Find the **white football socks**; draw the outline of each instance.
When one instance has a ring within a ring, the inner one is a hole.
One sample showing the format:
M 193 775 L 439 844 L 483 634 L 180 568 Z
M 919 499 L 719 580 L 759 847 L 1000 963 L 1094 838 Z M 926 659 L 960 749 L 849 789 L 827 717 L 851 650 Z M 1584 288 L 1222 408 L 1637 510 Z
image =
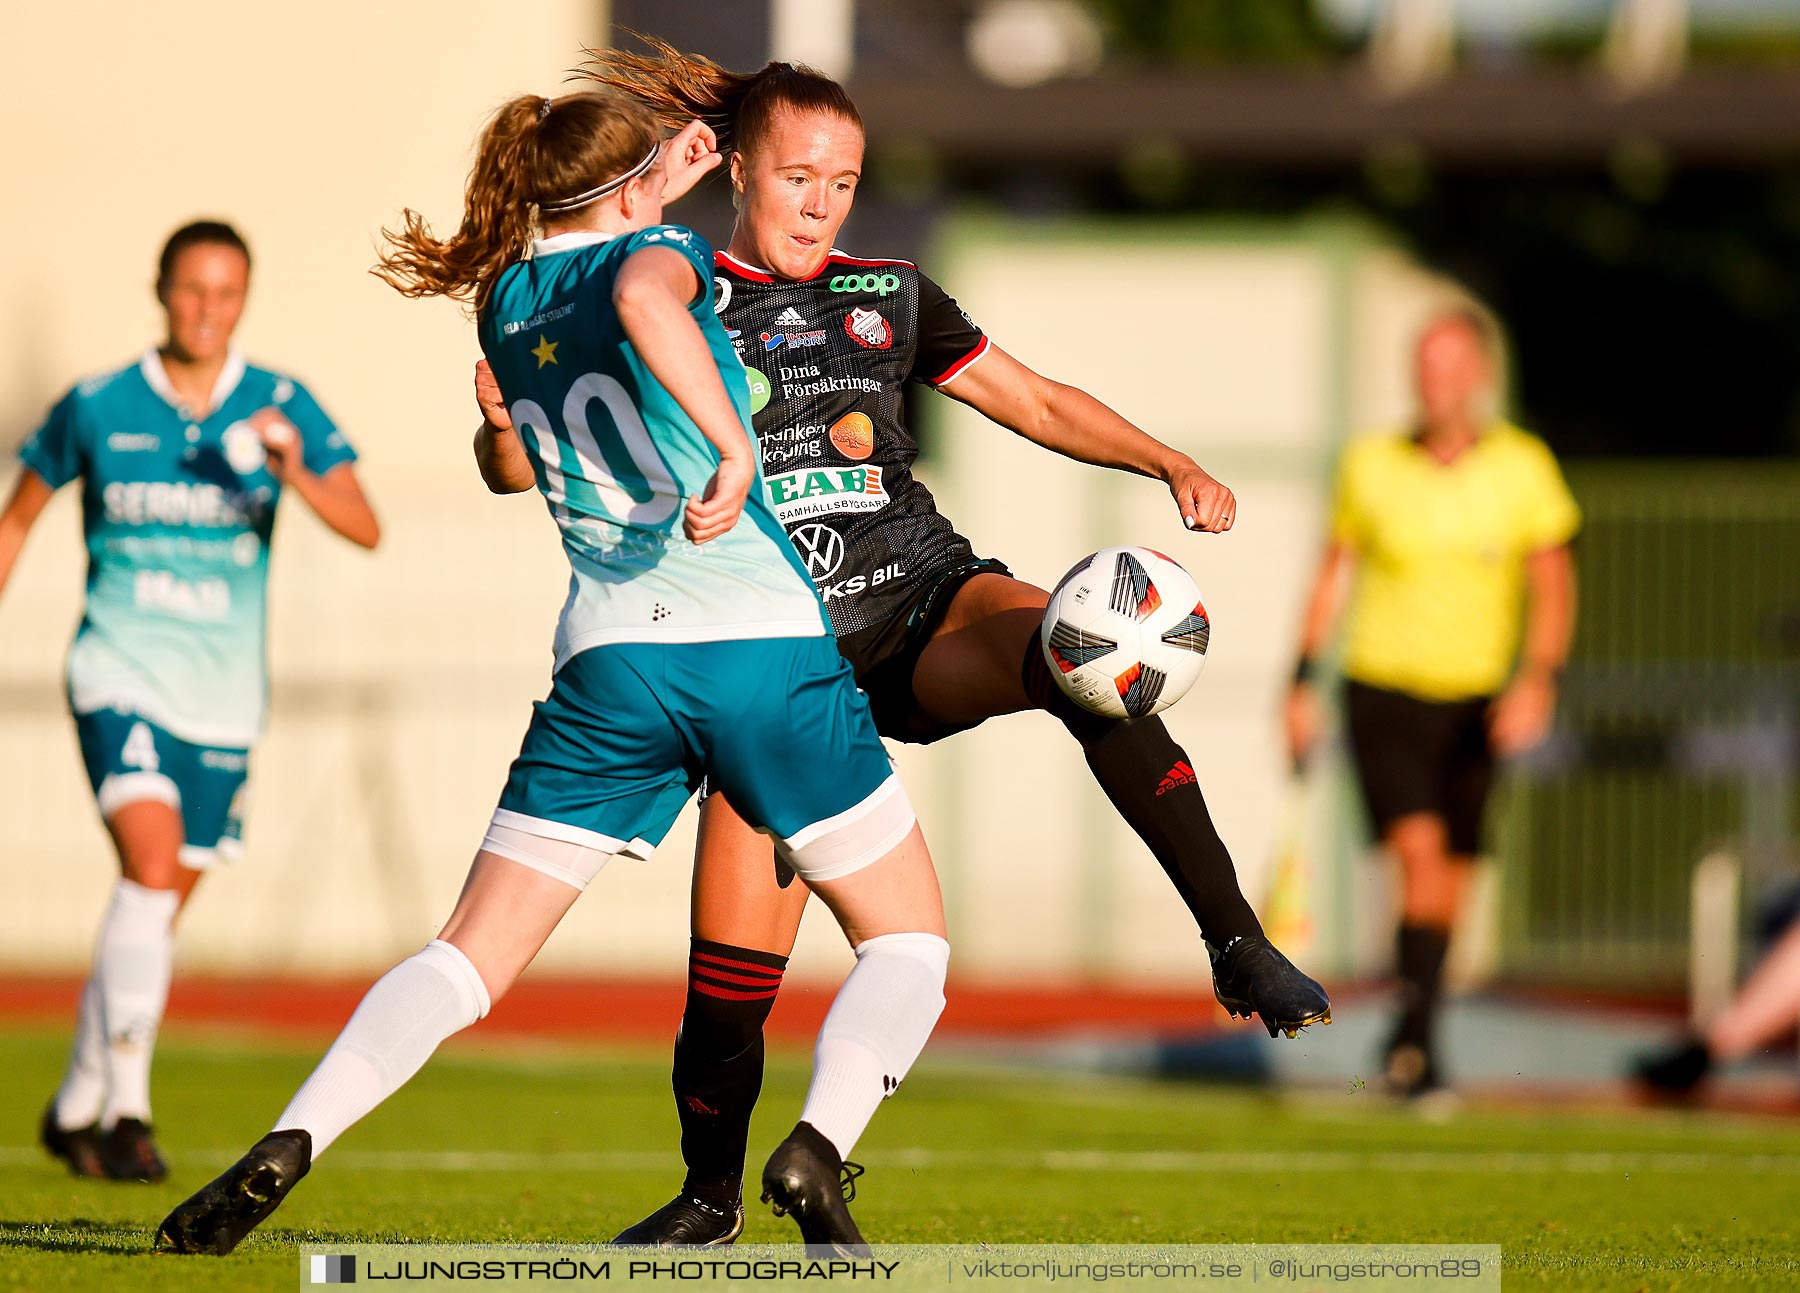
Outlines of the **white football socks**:
M 949 946 L 943 938 L 927 933 L 898 933 L 870 938 L 855 948 L 857 961 L 836 996 L 821 1029 L 815 1049 L 815 1073 L 800 1117 L 831 1142 L 842 1157 L 848 1156 L 882 1100 L 893 1093 L 923 1049 L 943 1010 Z
M 176 891 L 151 889 L 123 877 L 118 881 L 101 926 L 92 976 L 97 986 L 106 1091 L 99 1121 L 106 1129 L 125 1117 L 150 1121 L 150 1070 L 155 1041 L 167 1002 L 173 962 L 173 923 L 181 902 Z
M 395 966 L 370 989 L 337 1039 L 270 1130 L 305 1130 L 310 1134 L 315 1158 L 348 1128 L 408 1081 L 424 1064 L 442 1041 L 485 1016 L 490 1008 L 489 996 L 476 968 L 462 951 L 443 940 L 433 940 L 420 952 Z
M 54 1123 L 61 1129 L 72 1130 L 97 1123 L 104 1108 L 107 1090 L 106 1069 L 106 1048 L 97 972 L 91 972 L 82 993 L 78 1010 L 76 1035 L 65 1075 L 55 1097 Z

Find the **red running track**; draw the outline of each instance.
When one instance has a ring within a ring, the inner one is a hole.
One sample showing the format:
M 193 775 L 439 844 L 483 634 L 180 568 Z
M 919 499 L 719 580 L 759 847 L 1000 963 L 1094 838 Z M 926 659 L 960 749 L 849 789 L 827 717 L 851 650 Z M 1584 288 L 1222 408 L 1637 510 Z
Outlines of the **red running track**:
M 1007 989 L 952 984 L 938 1035 L 1033 1038 L 1059 1032 L 1089 1032 L 1128 1036 L 1195 1033 L 1223 1025 L 1226 1017 L 1208 990 L 1203 993 L 1144 992 L 1072 985 L 1053 988 Z M 527 975 L 480 1025 L 486 1034 L 569 1040 L 671 1040 L 682 1010 L 685 985 L 672 981 L 539 978 Z M 176 978 L 166 1017 L 168 1024 L 243 1027 L 257 1031 L 331 1035 L 345 1023 L 374 977 L 348 980 Z M 70 978 L 0 978 L 0 1021 L 72 1022 L 82 981 Z M 814 1039 L 836 989 L 795 983 L 783 989 L 767 1027 L 771 1038 L 805 1043 Z

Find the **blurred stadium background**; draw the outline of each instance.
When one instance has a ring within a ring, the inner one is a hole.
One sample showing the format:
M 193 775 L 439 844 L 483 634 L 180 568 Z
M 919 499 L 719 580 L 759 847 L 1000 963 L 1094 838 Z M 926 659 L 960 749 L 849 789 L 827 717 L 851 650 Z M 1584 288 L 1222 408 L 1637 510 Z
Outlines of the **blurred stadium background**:
M 1622 1049 L 1680 1018 L 1699 933 L 1704 997 L 1715 1000 L 1794 875 L 1800 673 L 1800 11 L 1788 0 L 577 0 L 260 6 L 181 0 L 167 5 L 33 6 L 13 14 L 0 66 L 15 197 L 1 208 L 0 449 L 14 449 L 62 389 L 158 339 L 151 262 L 167 230 L 198 214 L 234 220 L 257 258 L 243 348 L 300 374 L 359 446 L 387 540 L 367 561 L 295 512 L 275 548 L 271 604 L 272 720 L 254 764 L 248 862 L 204 885 L 182 925 L 177 982 L 269 976 L 363 981 L 431 936 L 454 896 L 546 672 L 564 565 L 535 499 L 492 499 L 471 470 L 473 335 L 453 306 L 408 304 L 368 275 L 376 231 L 406 204 L 453 223 L 471 142 L 490 108 L 515 91 L 554 92 L 579 50 L 630 26 L 744 68 L 787 56 L 845 77 L 870 127 L 869 175 L 844 241 L 850 251 L 916 257 L 1000 343 L 1034 367 L 1097 393 L 1236 488 L 1243 519 L 1226 540 L 1181 535 L 1157 486 L 1056 461 L 926 393 L 927 479 L 976 545 L 1042 585 L 1095 546 L 1138 541 L 1178 554 L 1200 581 L 1216 624 L 1209 670 L 1173 715 L 1250 893 L 1279 901 L 1287 950 L 1341 990 L 1338 1027 L 1244 1062 L 1319 1082 L 1369 1070 L 1390 943 L 1390 876 L 1371 865 L 1341 760 L 1330 758 L 1290 802 L 1276 718 L 1337 446 L 1408 415 L 1407 344 L 1431 307 L 1472 294 L 1504 324 L 1512 409 L 1561 455 L 1586 514 L 1579 637 L 1556 736 L 1512 775 L 1498 810 L 1499 846 L 1456 961 L 1488 1039 L 1485 1060 L 1450 1032 L 1453 1072 L 1573 1080 L 1615 1073 Z M 930 750 L 899 752 L 948 889 L 958 982 L 1024 1013 L 1029 994 L 1087 993 L 1084 1027 L 1109 1039 L 1093 1063 L 1242 1062 L 1146 1042 L 1146 1021 L 1211 1021 L 1205 952 L 1153 861 L 1113 815 L 1051 720 L 1021 715 Z M 60 694 L 61 659 L 78 614 L 82 561 L 76 497 L 62 492 L 0 601 L 1 1003 L 66 1017 L 113 873 Z M 614 864 L 551 941 L 534 975 L 667 982 L 660 1033 L 672 1031 L 685 952 L 690 813 L 652 865 Z M 811 918 L 792 977 L 834 983 L 848 958 L 829 922 Z M 680 216 L 722 244 L 730 208 L 717 182 Z

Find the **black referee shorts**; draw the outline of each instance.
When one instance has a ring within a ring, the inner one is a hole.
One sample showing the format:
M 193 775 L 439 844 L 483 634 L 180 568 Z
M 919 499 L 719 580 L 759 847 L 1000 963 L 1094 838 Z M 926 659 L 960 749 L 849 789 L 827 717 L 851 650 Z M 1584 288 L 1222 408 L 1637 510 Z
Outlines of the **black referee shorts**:
M 1481 851 L 1481 828 L 1495 768 L 1485 720 L 1491 697 L 1445 702 L 1426 699 L 1349 680 L 1345 696 L 1349 744 L 1367 810 L 1378 837 L 1398 818 L 1419 813 L 1437 814 L 1446 821 L 1450 853 L 1473 857 Z

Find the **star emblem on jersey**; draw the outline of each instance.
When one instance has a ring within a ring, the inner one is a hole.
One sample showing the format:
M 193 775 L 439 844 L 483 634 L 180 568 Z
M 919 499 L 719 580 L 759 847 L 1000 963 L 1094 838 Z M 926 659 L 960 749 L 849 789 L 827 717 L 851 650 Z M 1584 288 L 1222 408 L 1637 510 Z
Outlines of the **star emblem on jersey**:
M 878 310 L 859 307 L 851 310 L 845 317 L 844 326 L 846 333 L 862 347 L 874 349 L 891 349 L 893 339 L 891 325 Z
M 530 351 L 537 359 L 539 369 L 549 364 L 557 363 L 555 353 L 560 343 L 550 343 L 544 335 L 540 334 L 539 345 Z
M 814 523 L 800 527 L 789 535 L 802 560 L 808 574 L 815 583 L 828 579 L 841 566 L 845 553 L 845 545 L 841 536 L 835 529 L 823 524 Z
M 807 322 L 795 308 L 790 307 L 777 316 L 774 322 L 775 327 L 784 329 L 789 328 L 803 329 L 808 326 Z

